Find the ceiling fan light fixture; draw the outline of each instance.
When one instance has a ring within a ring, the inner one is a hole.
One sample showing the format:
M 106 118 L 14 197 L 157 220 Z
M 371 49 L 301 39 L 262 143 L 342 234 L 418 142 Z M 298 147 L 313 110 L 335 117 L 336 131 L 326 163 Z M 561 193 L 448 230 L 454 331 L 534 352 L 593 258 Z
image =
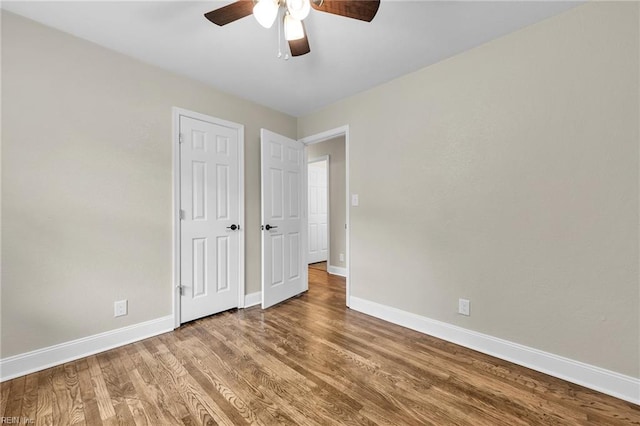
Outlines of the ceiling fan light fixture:
M 284 27 L 285 39 L 288 41 L 298 40 L 305 37 L 303 26 L 301 21 L 288 14 L 286 14 L 284 18 Z
M 289 13 L 292 17 L 300 21 L 306 18 L 309 14 L 311 7 L 310 0 L 286 0 L 286 6 Z
M 260 25 L 266 28 L 271 28 L 276 20 L 278 21 L 278 40 L 280 48 L 282 47 L 282 30 L 284 29 L 285 37 L 288 43 L 291 56 L 301 56 L 307 54 L 311 51 L 303 20 L 307 17 L 311 8 L 318 11 L 362 21 L 369 22 L 374 18 L 379 8 L 381 0 L 237 0 L 204 14 L 205 18 L 215 25 L 223 26 L 253 14 Z M 278 58 L 282 56 L 280 50 Z
M 270 28 L 275 21 L 277 16 L 279 7 L 277 3 L 273 0 L 259 0 L 253 8 L 253 14 L 256 19 L 260 25 L 266 28 Z

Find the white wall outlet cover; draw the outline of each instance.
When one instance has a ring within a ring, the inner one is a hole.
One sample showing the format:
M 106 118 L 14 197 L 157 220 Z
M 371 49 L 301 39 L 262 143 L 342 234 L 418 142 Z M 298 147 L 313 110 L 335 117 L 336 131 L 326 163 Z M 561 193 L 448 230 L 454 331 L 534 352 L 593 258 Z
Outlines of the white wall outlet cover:
M 352 194 L 351 198 L 351 202 L 352 206 L 358 206 L 359 204 L 359 199 L 358 194 Z
M 128 303 L 126 299 L 114 302 L 114 317 L 117 317 L 127 315 L 128 307 Z

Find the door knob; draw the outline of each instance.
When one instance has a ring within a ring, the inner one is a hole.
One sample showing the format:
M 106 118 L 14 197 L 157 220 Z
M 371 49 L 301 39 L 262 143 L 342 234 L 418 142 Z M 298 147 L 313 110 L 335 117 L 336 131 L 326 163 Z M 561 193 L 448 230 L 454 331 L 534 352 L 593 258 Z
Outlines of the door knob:
M 239 230 L 241 226 L 233 224 L 232 225 L 227 227 L 227 229 L 231 229 L 232 231 Z
M 278 228 L 278 226 L 272 226 L 268 224 L 266 226 L 265 224 L 265 229 L 268 230 Z

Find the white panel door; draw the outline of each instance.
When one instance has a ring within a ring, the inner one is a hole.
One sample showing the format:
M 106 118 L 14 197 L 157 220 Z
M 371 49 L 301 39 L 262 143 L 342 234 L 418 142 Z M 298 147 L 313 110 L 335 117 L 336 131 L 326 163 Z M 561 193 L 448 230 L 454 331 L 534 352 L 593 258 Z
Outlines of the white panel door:
M 328 199 L 327 176 L 328 163 L 327 160 L 313 161 L 308 164 L 308 243 L 309 250 L 307 260 L 308 263 L 314 263 L 326 261 L 328 253 Z
M 267 308 L 296 295 L 308 289 L 306 261 L 306 242 L 304 202 L 305 198 L 305 173 L 304 144 L 266 130 L 261 129 L 261 153 L 262 237 L 262 309 Z
M 239 206 L 239 153 L 238 130 L 204 121 L 182 116 L 179 123 L 181 136 L 180 151 L 180 204 L 181 212 L 180 241 L 180 278 L 181 292 L 180 321 L 185 322 L 233 308 L 238 306 L 240 217 Z

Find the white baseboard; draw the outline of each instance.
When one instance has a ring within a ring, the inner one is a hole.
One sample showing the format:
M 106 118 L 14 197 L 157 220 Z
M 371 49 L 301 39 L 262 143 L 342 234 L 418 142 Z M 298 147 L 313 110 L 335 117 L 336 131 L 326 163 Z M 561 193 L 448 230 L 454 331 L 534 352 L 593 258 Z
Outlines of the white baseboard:
M 0 381 L 4 381 L 48 368 L 98 353 L 170 331 L 174 330 L 174 315 L 164 317 L 132 325 L 48 347 L 9 357 L 0 360 Z
M 260 304 L 261 304 L 262 300 L 262 296 L 261 291 L 260 291 L 245 295 L 244 307 L 247 308 Z
M 327 272 L 330 274 L 346 277 L 347 273 L 347 272 L 346 268 L 329 265 L 327 267 Z
M 636 404 L 640 404 L 640 379 L 628 376 L 598 367 L 515 343 L 488 335 L 480 333 L 367 300 L 351 296 L 349 307 L 355 310 L 444 340 L 536 370 Z

